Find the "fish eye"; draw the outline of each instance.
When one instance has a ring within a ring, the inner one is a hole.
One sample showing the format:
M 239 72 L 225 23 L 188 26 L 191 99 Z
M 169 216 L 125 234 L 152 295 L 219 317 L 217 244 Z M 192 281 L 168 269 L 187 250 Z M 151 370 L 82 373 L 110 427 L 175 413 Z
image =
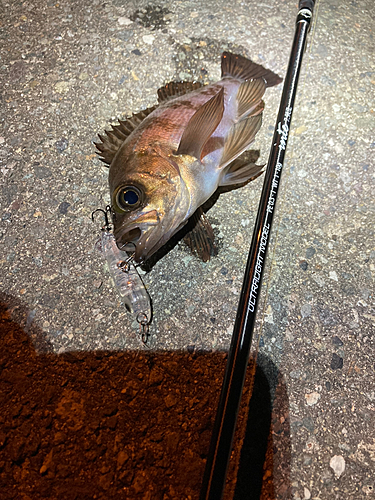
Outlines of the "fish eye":
M 116 203 L 119 209 L 125 211 L 132 210 L 136 208 L 141 204 L 142 200 L 142 193 L 137 187 L 133 186 L 126 186 L 121 188 L 117 191 L 116 198 Z

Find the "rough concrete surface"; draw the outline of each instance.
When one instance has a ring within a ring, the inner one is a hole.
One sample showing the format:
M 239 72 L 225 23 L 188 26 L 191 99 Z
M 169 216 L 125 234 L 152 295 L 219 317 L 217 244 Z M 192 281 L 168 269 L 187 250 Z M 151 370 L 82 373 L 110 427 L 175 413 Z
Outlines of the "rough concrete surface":
M 43 330 L 54 352 L 143 349 L 137 329 L 119 301 L 99 253 L 94 248 L 101 226 L 91 222 L 91 211 L 108 203 L 107 170 L 98 159 L 91 141 L 111 123 L 156 103 L 156 90 L 168 81 L 194 79 L 213 82 L 220 77 L 220 53 L 225 50 L 242 53 L 284 76 L 293 38 L 297 4 L 289 1 L 254 2 L 199 1 L 45 1 L 3 2 L 0 24 L 1 106 L 0 152 L 1 198 L 1 291 L 12 296 L 25 307 L 24 329 L 33 324 Z M 329 0 L 319 3 L 304 61 L 269 256 L 256 335 L 260 352 L 279 369 L 271 390 L 276 403 L 280 376 L 286 385 L 289 402 L 272 422 L 289 422 L 291 454 L 288 472 L 294 499 L 366 499 L 374 496 L 375 441 L 374 342 L 375 307 L 374 298 L 375 247 L 374 242 L 374 102 L 375 80 L 373 4 L 368 0 Z M 228 350 L 262 182 L 262 177 L 244 188 L 222 195 L 208 214 L 219 236 L 219 254 L 208 263 L 199 262 L 181 242 L 143 277 L 153 301 L 154 314 L 149 349 L 157 351 L 186 350 L 189 345 L 202 350 Z M 253 145 L 261 150 L 261 161 L 267 161 L 282 85 L 267 90 L 263 126 Z

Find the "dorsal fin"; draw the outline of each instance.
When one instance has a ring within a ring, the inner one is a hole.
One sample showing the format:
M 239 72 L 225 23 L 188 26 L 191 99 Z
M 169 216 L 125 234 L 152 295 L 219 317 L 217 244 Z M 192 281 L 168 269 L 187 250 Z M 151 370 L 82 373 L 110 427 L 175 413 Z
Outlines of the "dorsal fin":
M 266 87 L 270 87 L 281 83 L 282 78 L 270 70 L 267 69 L 260 65 L 255 63 L 248 59 L 240 55 L 229 53 L 231 52 L 223 52 L 221 63 L 222 77 L 229 76 L 243 80 L 247 80 L 261 78 L 265 79 Z
M 161 103 L 175 98 L 179 96 L 184 95 L 200 88 L 203 85 L 199 82 L 186 82 L 180 81 L 182 82 L 171 82 L 167 83 L 164 87 L 159 88 L 157 92 L 158 98 L 159 103 Z
M 178 149 L 177 154 L 184 154 L 193 156 L 200 160 L 202 151 L 204 146 L 211 136 L 221 121 L 224 111 L 224 88 L 222 87 L 219 92 L 210 99 L 198 109 L 190 119 L 183 133 Z
M 157 106 L 153 106 L 142 111 L 124 120 L 119 120 L 119 125 L 112 125 L 112 130 L 105 131 L 105 136 L 98 134 L 98 136 L 101 142 L 95 143 L 94 144 L 98 150 L 96 153 L 100 156 L 100 160 L 108 166 L 110 165 L 119 148 L 127 138 L 139 125 L 143 120 L 157 108 Z

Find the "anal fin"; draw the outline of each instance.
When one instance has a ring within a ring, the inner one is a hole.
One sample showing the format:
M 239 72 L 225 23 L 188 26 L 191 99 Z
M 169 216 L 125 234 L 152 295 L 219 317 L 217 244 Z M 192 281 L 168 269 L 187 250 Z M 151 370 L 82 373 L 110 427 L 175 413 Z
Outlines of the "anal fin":
M 189 220 L 188 224 L 191 229 L 184 237 L 184 241 L 193 253 L 199 257 L 204 263 L 210 260 L 211 256 L 216 256 L 218 251 L 214 241 L 215 237 L 212 227 L 207 217 L 200 206 Z

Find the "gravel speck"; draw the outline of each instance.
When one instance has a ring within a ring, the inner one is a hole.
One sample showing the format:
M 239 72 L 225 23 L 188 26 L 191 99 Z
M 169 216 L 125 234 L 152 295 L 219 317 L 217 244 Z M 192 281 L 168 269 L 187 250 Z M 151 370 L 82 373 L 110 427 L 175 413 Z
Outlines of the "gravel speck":
M 69 207 L 70 207 L 70 203 L 69 203 L 65 201 L 61 203 L 60 204 L 58 208 L 60 213 L 66 215 Z
M 343 367 L 343 358 L 342 358 L 335 353 L 334 354 L 333 352 L 330 366 L 332 370 L 342 369 Z
M 333 344 L 338 346 L 342 346 L 343 344 L 342 340 L 337 336 L 333 336 L 332 338 L 332 342 Z
M 64 138 L 59 139 L 61 140 L 56 141 L 55 145 L 57 150 L 61 153 L 62 152 L 67 149 L 68 145 L 69 144 L 68 139 Z
M 336 478 L 339 478 L 345 470 L 345 461 L 342 455 L 336 455 L 331 458 L 330 462 L 330 466 L 333 470 L 335 474 Z
M 299 267 L 304 271 L 306 271 L 308 267 L 308 262 L 306 260 L 302 260 L 301 262 L 300 260 Z
M 50 177 L 52 174 L 50 168 L 44 166 L 34 165 L 34 170 L 35 174 L 38 179 L 44 179 Z
M 315 255 L 316 251 L 314 247 L 310 247 L 306 249 L 306 251 L 305 255 L 307 259 L 309 259 L 313 257 Z

